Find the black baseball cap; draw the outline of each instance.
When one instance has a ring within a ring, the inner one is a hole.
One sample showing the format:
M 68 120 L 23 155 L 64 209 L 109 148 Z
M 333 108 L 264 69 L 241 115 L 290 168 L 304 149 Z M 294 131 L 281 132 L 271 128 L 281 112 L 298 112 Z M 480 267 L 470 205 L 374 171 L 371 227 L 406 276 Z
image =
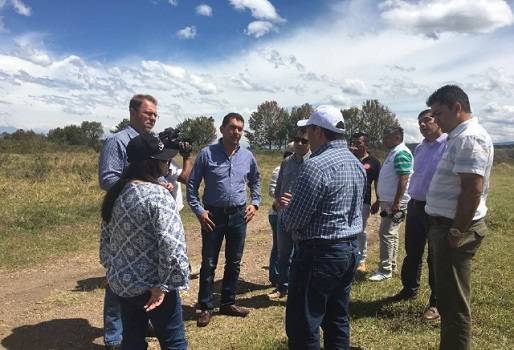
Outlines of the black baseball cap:
M 130 140 L 127 146 L 127 152 L 128 162 L 141 161 L 149 159 L 168 160 L 174 157 L 178 151 L 173 149 L 166 148 L 159 138 L 149 133 L 143 133 Z

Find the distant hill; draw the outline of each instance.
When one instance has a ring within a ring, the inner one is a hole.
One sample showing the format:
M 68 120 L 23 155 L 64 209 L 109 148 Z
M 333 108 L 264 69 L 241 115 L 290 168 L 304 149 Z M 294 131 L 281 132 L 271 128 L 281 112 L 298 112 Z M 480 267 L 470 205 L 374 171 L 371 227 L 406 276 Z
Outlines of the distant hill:
M 17 129 L 17 128 L 10 126 L 0 126 L 0 134 L 4 133 L 8 133 L 10 134 L 16 131 Z

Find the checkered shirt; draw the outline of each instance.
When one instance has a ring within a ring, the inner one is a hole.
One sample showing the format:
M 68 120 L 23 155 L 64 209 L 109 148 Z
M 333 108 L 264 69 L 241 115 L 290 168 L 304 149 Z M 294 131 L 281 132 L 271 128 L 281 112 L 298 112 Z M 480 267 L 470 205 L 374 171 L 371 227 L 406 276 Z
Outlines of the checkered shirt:
M 286 230 L 292 232 L 292 238 L 296 241 L 315 239 L 335 240 L 356 235 L 362 231 L 362 207 L 363 199 L 366 188 L 366 173 L 360 162 L 348 149 L 345 140 L 335 140 L 327 143 L 314 152 L 309 160 L 305 161 L 304 165 L 299 174 L 289 206 L 285 208 L 283 216 L 284 225 Z

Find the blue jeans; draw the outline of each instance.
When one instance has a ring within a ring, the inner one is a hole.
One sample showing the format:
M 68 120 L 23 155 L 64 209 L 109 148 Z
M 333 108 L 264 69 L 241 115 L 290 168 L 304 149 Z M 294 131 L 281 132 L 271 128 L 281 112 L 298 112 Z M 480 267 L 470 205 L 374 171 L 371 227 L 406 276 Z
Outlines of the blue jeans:
M 311 241 L 300 242 L 296 245 L 290 273 L 289 291 L 286 309 L 286 332 L 288 337 L 289 349 L 295 350 L 300 349 L 320 349 L 320 325 L 324 332 L 324 346 L 326 350 L 335 349 L 350 349 L 350 335 L 348 309 L 351 285 L 356 269 L 358 257 L 358 242 L 354 240 L 349 242 L 342 242 L 330 244 Z
M 202 260 L 199 280 L 200 284 L 198 296 L 198 307 L 202 310 L 211 310 L 214 308 L 213 301 L 213 288 L 215 272 L 217 265 L 220 250 L 224 237 L 226 241 L 225 246 L 225 264 L 221 295 L 221 306 L 233 305 L 235 302 L 236 289 L 240 271 L 240 263 L 242 258 L 246 233 L 246 225 L 244 217 L 246 207 L 242 206 L 241 208 L 228 214 L 219 208 L 205 208 L 211 212 L 211 218 L 215 225 L 214 231 L 209 232 L 202 229 Z
M 279 274 L 278 267 L 278 258 L 277 235 L 277 220 L 278 214 L 270 214 L 268 217 L 272 232 L 272 246 L 270 254 L 269 265 L 269 282 L 273 285 L 278 285 Z
M 182 306 L 178 290 L 173 290 L 165 295 L 164 300 L 161 305 L 148 313 L 142 308 L 150 298 L 150 291 L 138 296 L 129 298 L 119 297 L 121 308 L 123 324 L 123 335 L 122 350 L 147 350 L 147 343 L 145 339 L 147 332 L 149 319 L 151 321 L 160 344 L 160 348 L 164 350 L 183 350 L 187 349 L 187 345 L 182 315 Z
M 117 345 L 121 344 L 122 340 L 123 327 L 121 317 L 121 308 L 118 297 L 111 289 L 108 284 L 105 289 L 104 306 L 103 312 L 104 324 L 104 345 Z
M 286 232 L 284 229 L 280 214 L 279 214 L 277 226 L 278 259 L 279 278 L 278 289 L 280 292 L 287 293 L 288 291 L 289 276 L 291 261 L 292 256 L 294 248 L 294 244 L 290 232 Z

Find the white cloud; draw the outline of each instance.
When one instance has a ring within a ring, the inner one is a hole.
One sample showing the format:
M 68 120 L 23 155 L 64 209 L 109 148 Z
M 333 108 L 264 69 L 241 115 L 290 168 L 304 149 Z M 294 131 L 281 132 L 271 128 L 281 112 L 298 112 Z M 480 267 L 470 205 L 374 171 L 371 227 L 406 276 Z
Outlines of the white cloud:
M 201 4 L 196 7 L 196 12 L 198 15 L 205 16 L 212 16 L 213 12 L 212 13 L 212 9 L 209 5 L 205 4 Z
M 399 29 L 413 31 L 436 39 L 444 32 L 466 33 L 489 33 L 499 28 L 511 25 L 514 19 L 511 9 L 505 0 L 421 0 L 417 2 L 411 2 L 404 0 L 385 0 L 380 4 L 381 16 L 386 23 Z
M 176 32 L 177 37 L 180 39 L 193 39 L 196 37 L 197 33 L 196 27 L 194 26 L 186 26 L 186 27 Z
M 256 38 L 260 38 L 268 33 L 272 30 L 276 30 L 276 29 L 273 24 L 273 23 L 266 21 L 254 21 L 250 23 L 249 23 L 245 32 L 247 35 L 252 36 Z
M 32 11 L 30 6 L 26 5 L 22 0 L 10 0 L 11 3 L 17 13 L 24 16 L 30 16 Z
M 347 94 L 356 95 L 364 95 L 368 94 L 368 90 L 365 83 L 362 80 L 358 79 L 345 79 L 340 83 L 342 92 Z
M 238 10 L 242 10 L 249 9 L 251 13 L 254 18 L 259 19 L 271 21 L 279 23 L 281 22 L 285 22 L 285 19 L 280 16 L 277 12 L 274 6 L 267 0 L 230 0 L 230 2 L 234 8 Z
M 168 0 L 168 3 L 172 6 L 178 6 L 178 0 Z

